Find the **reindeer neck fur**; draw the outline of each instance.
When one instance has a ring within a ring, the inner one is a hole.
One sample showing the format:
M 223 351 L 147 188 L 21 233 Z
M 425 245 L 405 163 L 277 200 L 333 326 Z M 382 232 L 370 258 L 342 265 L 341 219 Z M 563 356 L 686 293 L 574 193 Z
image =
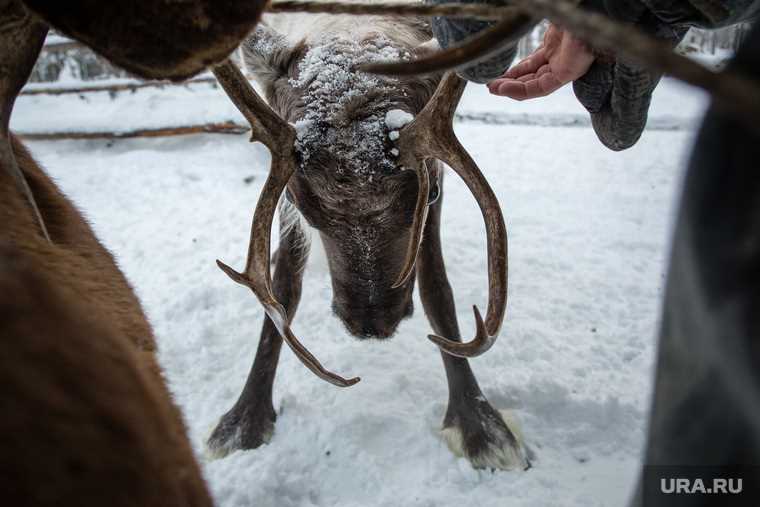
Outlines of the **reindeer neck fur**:
M 111 320 L 110 324 L 142 350 L 152 353 L 155 349 L 155 340 L 150 326 L 132 289 L 110 253 L 98 240 L 86 220 L 33 159 L 31 155 L 15 137 L 11 137 L 14 154 L 20 168 L 28 182 L 50 234 L 52 242 L 46 241 L 40 231 L 31 208 L 5 172 L 0 172 L 0 223 L 4 223 L 0 235 L 0 243 L 18 250 L 35 266 L 58 285 L 67 287 L 100 315 L 107 315 Z

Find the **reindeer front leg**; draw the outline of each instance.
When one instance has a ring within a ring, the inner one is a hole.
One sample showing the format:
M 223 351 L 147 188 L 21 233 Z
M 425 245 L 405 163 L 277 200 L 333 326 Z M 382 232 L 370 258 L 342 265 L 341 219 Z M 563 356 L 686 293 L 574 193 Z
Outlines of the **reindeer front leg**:
M 443 423 L 442 434 L 454 454 L 466 456 L 475 468 L 526 469 L 530 466 L 525 449 L 518 434 L 510 428 L 500 413 L 491 406 L 481 391 L 467 360 L 442 353 L 449 389 L 449 403 Z M 421 299 L 426 314 L 435 332 L 440 335 L 454 338 L 461 342 L 452 291 L 446 273 L 440 241 L 440 223 L 443 195 L 441 194 L 437 202 L 430 206 L 424 237 L 417 263 Z
M 265 317 L 254 362 L 244 387 L 235 405 L 223 415 L 207 442 L 208 448 L 215 457 L 222 457 L 236 450 L 254 449 L 269 441 L 274 430 L 276 415 L 272 402 L 272 390 L 280 352 L 283 341 L 269 317 Z M 280 224 L 293 224 L 288 227 L 287 233 L 280 236 L 279 249 L 276 255 L 273 285 L 273 294 L 286 310 L 289 322 L 293 320 L 301 295 L 303 271 L 308 255 L 308 245 L 303 228 L 298 220 L 290 221 L 286 214 L 297 212 L 290 203 L 283 203 L 280 207 Z

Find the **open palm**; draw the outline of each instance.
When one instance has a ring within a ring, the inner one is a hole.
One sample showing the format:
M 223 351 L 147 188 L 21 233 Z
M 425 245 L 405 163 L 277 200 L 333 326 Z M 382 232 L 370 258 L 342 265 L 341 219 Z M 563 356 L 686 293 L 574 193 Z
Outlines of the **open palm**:
M 534 52 L 509 70 L 501 77 L 489 83 L 488 88 L 492 94 L 523 100 L 545 96 L 585 74 L 596 58 L 587 44 L 552 23 L 545 34 L 543 44 Z

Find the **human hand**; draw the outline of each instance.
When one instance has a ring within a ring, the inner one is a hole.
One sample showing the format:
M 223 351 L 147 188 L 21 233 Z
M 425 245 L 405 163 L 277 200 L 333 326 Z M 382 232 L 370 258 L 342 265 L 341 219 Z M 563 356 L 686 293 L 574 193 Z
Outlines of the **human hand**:
M 586 74 L 595 59 L 590 47 L 582 41 L 556 25 L 551 24 L 545 34 L 543 44 L 533 53 L 510 69 L 502 76 L 490 82 L 488 88 L 492 94 L 511 98 L 517 100 L 523 100 L 546 96 L 568 83 L 573 81 Z

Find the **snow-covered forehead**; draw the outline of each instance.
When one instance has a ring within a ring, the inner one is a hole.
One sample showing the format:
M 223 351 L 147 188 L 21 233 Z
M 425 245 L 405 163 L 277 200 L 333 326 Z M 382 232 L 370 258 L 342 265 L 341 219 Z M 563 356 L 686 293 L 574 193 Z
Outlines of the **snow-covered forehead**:
M 386 125 L 386 116 L 406 95 L 398 80 L 364 73 L 354 70 L 357 64 L 381 60 L 396 60 L 410 58 L 408 52 L 392 45 L 390 40 L 379 36 L 366 40 L 350 40 L 336 37 L 310 48 L 299 63 L 297 76 L 289 83 L 303 93 L 304 114 L 296 124 L 298 135 L 297 147 L 305 166 L 316 152 L 328 153 L 335 162 L 335 169 L 346 174 L 371 178 L 376 175 L 390 172 L 397 168 L 388 134 L 393 128 Z M 391 115 L 391 122 L 397 122 L 399 114 Z

